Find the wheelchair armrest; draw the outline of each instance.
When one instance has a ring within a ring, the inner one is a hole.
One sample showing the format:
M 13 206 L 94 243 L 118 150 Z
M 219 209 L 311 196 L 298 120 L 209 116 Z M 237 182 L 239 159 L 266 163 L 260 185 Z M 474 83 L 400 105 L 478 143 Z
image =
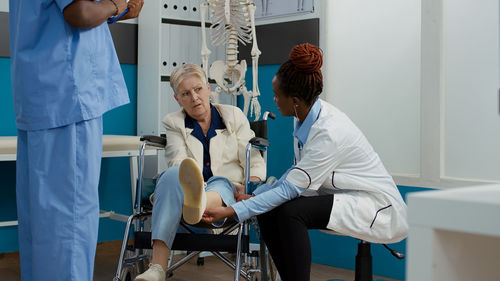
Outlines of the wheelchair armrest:
M 262 147 L 269 147 L 269 141 L 267 139 L 259 137 L 255 137 L 251 139 L 250 139 L 249 143 L 253 146 Z
M 145 136 L 141 136 L 140 140 L 142 141 L 146 141 L 146 144 L 149 145 L 163 148 L 164 147 L 166 146 L 167 141 L 166 137 L 162 137 L 154 135 L 143 135 Z

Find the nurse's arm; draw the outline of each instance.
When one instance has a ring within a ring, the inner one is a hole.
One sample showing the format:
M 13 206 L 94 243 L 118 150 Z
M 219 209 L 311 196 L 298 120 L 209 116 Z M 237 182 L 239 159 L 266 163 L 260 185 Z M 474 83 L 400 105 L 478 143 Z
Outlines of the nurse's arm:
M 96 27 L 107 21 L 107 19 L 115 15 L 118 7 L 118 14 L 121 14 L 127 8 L 127 4 L 126 0 L 113 0 L 116 5 L 116 7 L 111 0 L 102 0 L 98 2 L 87 0 L 76 0 L 64 8 L 63 12 L 66 22 L 71 26 L 75 28 L 80 28 L 87 29 Z

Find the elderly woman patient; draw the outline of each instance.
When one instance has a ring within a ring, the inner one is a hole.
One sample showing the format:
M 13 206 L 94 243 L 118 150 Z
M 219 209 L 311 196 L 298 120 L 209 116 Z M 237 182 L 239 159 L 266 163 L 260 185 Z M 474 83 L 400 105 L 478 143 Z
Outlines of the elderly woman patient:
M 174 93 L 174 98 L 183 109 L 166 116 L 163 121 L 167 134 L 166 156 L 169 168 L 159 176 L 155 190 L 152 223 L 153 254 L 151 267 L 135 279 L 151 281 L 164 280 L 168 257 L 182 216 L 186 223 L 195 224 L 200 221 L 205 209 L 223 206 L 229 206 L 235 203 L 234 192 L 243 192 L 246 144 L 254 135 L 245 116 L 239 108 L 229 105 L 211 104 L 209 83 L 204 72 L 199 66 L 192 64 L 185 64 L 172 71 L 170 83 Z M 251 153 L 251 181 L 259 181 L 265 178 L 265 164 L 258 151 Z

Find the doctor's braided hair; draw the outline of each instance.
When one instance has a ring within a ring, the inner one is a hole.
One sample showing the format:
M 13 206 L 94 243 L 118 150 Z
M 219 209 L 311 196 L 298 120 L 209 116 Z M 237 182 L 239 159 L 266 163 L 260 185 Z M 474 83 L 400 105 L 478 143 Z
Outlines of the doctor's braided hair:
M 323 89 L 323 80 L 321 68 L 323 62 L 321 49 L 318 47 L 308 43 L 304 43 L 293 47 L 289 55 L 289 59 L 281 65 L 276 75 L 279 80 L 279 87 L 284 93 L 290 97 L 296 97 L 302 99 L 307 105 L 311 105 L 321 93 Z

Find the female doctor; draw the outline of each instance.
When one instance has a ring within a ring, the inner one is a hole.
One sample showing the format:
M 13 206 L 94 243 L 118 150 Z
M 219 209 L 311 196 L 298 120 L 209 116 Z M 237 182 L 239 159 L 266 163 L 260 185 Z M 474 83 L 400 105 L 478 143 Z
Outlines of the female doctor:
M 335 107 L 319 98 L 323 87 L 321 70 L 322 62 L 322 51 L 317 47 L 307 43 L 293 47 L 288 59 L 279 69 L 272 82 L 274 100 L 283 116 L 295 116 L 294 141 L 295 164 L 275 183 L 271 185 L 265 184 L 254 191 L 252 195 L 236 195 L 238 202 L 230 206 L 209 209 L 205 212 L 203 220 L 209 222 L 236 215 L 241 222 L 257 214 L 263 238 L 267 245 L 279 272 L 282 280 L 310 280 L 311 252 L 307 229 L 329 229 L 342 234 L 377 243 L 393 243 L 404 239 L 407 234 L 406 206 L 393 180 L 384 167 L 379 157 L 362 133 L 346 115 Z

